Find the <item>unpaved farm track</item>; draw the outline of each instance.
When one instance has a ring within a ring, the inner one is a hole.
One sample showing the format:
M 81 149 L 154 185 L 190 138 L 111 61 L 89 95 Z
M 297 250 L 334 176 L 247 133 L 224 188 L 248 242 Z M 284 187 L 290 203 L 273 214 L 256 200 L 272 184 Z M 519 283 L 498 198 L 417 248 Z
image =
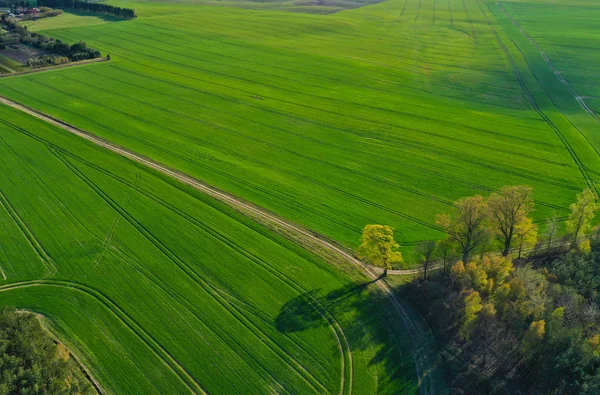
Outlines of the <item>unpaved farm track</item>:
M 412 353 L 421 394 L 434 394 L 435 390 L 433 380 L 431 376 L 432 369 L 428 360 L 426 350 L 422 349 L 419 340 L 419 333 L 402 304 L 385 281 L 377 281 L 380 277 L 380 272 L 376 269 L 365 264 L 343 248 L 332 241 L 327 240 L 324 236 L 314 233 L 288 221 L 264 209 L 217 189 L 194 178 L 153 160 L 96 136 L 51 116 L 28 107 L 0 95 L 0 102 L 49 123 L 136 162 L 140 163 L 182 182 L 232 207 L 249 213 L 265 222 L 307 239 L 330 252 L 360 268 L 365 275 L 387 296 L 395 311 L 402 321 L 412 341 L 413 347 Z M 390 274 L 412 274 L 419 273 L 421 269 L 399 270 L 390 271 Z M 344 346 L 350 351 L 347 341 L 343 335 Z M 345 390 L 351 393 L 351 377 L 350 384 Z M 351 366 L 351 355 L 349 351 L 348 361 Z

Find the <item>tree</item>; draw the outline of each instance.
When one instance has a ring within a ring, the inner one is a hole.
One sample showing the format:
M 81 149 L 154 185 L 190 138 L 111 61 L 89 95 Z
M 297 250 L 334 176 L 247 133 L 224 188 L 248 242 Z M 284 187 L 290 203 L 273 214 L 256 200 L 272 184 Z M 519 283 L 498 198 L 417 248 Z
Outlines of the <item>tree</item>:
M 529 248 L 535 246 L 537 239 L 537 225 L 532 222 L 531 218 L 527 217 L 520 223 L 515 227 L 515 235 L 518 246 L 518 258 L 520 259 L 524 248 Z
M 433 241 L 425 241 L 420 244 L 416 247 L 415 251 L 419 258 L 422 264 L 423 268 L 423 279 L 427 279 L 427 272 L 432 259 L 436 253 L 436 243 Z
M 0 393 L 5 394 L 96 394 L 92 387 L 76 364 L 70 358 L 69 352 L 60 344 L 55 344 L 52 339 L 44 329 L 35 315 L 4 306 L 0 311 L 0 359 L 2 363 L 2 373 L 0 377 Z
M 532 349 L 536 349 L 543 339 L 546 332 L 545 324 L 545 320 L 541 320 L 537 321 L 533 321 L 528 329 L 525 334 L 523 340 L 523 346 L 525 351 L 531 351 Z
M 591 228 L 590 222 L 593 219 L 598 208 L 598 205 L 595 200 L 596 197 L 594 193 L 591 189 L 587 188 L 577 196 L 577 201 L 570 206 L 571 212 L 566 223 L 566 230 L 572 237 L 572 245 L 577 246 L 580 237 L 586 234 Z
M 361 243 L 358 249 L 358 257 L 364 260 L 368 263 L 384 268 L 383 276 L 387 276 L 387 271 L 391 268 L 393 263 L 402 263 L 402 254 L 398 251 L 399 245 L 394 239 L 393 227 L 381 225 L 366 225 L 360 238 Z
M 548 251 L 551 247 L 551 245 L 552 241 L 558 230 L 559 222 L 558 223 L 558 218 L 554 212 L 552 216 L 546 220 L 546 231 L 547 247 Z
M 488 279 L 487 272 L 475 261 L 473 261 L 468 263 L 465 267 L 465 272 L 466 276 L 470 279 L 469 287 L 474 289 L 478 291 L 488 291 Z
M 515 231 L 515 227 L 527 218 L 533 207 L 533 201 L 531 197 L 532 188 L 524 186 L 505 186 L 498 192 L 491 194 L 487 202 L 491 221 L 493 225 L 493 230 L 502 246 L 502 256 L 508 256 Z
M 487 208 L 484 199 L 479 195 L 459 199 L 455 204 L 458 210 L 458 214 L 453 218 L 447 214 L 438 215 L 436 223 L 448 234 L 448 237 L 460 247 L 463 262 L 467 262 L 469 253 L 479 246 L 485 243 L 489 236 L 489 232 L 487 224 L 488 217 Z
M 479 292 L 473 291 L 468 294 L 465 298 L 464 317 L 462 326 L 461 331 L 465 338 L 469 338 L 472 331 L 472 324 L 476 319 L 478 314 L 483 308 L 482 301 Z
M 438 255 L 442 260 L 443 273 L 444 275 L 448 274 L 448 264 L 453 258 L 455 254 L 455 247 L 452 242 L 449 238 L 444 238 L 437 243 L 437 249 Z

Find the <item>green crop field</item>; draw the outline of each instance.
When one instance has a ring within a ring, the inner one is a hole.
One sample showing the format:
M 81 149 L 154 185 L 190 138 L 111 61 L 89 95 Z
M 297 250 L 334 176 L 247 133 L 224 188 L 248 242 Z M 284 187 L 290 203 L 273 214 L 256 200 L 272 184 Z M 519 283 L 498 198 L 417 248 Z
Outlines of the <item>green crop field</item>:
M 0 175 L 0 265 L 1 269 L 0 302 L 45 314 L 53 328 L 81 357 L 104 389 L 116 393 L 180 393 L 205 391 L 209 393 L 373 393 L 415 392 L 418 378 L 411 352 L 412 343 L 399 317 L 393 314 L 374 286 L 362 285 L 367 280 L 353 271 L 341 272 L 207 196 L 34 118 L 3 106 L 0 110 L 0 162 L 4 170 Z
M 227 2 L 218 7 L 199 3 L 117 3 L 135 8 L 139 16 L 136 20 L 65 28 L 59 17 L 35 24 L 47 34 L 72 42 L 82 40 L 112 56 L 112 62 L 2 80 L 0 84 L 3 94 L 174 167 L 355 248 L 362 228 L 367 223 L 392 224 L 406 250 L 422 240 L 441 238 L 434 214 L 450 210 L 455 199 L 476 193 L 485 194 L 506 184 L 525 184 L 534 187 L 538 222 L 555 212 L 562 217 L 576 193 L 599 178 L 599 123 L 584 110 L 543 60 L 535 46 L 510 23 L 496 3 L 471 0 L 393 0 L 324 16 L 286 11 L 287 3 L 260 4 Z M 500 3 L 507 9 L 528 7 L 527 3 Z
M 452 210 L 455 199 L 474 194 L 486 194 L 507 184 L 533 186 L 539 224 L 553 213 L 564 219 L 577 193 L 600 180 L 600 78 L 597 73 L 600 7 L 594 2 L 446 0 L 326 1 L 118 1 L 110 3 L 136 9 L 138 17 L 128 21 L 81 12 L 24 23 L 30 29 L 72 43 L 81 40 L 111 56 L 111 61 L 0 78 L 0 94 L 167 165 L 350 247 L 357 247 L 362 227 L 373 222 L 393 226 L 408 262 L 415 244 L 443 237 L 434 215 Z M 444 386 L 433 354 L 426 367 L 419 353 L 434 353 L 433 340 L 419 316 L 407 307 L 408 318 L 421 337 L 414 339 L 382 293 L 355 269 L 331 265 L 230 208 L 178 182 L 13 109 L 0 106 L 0 302 L 46 315 L 50 327 L 77 353 L 107 393 L 439 393 Z

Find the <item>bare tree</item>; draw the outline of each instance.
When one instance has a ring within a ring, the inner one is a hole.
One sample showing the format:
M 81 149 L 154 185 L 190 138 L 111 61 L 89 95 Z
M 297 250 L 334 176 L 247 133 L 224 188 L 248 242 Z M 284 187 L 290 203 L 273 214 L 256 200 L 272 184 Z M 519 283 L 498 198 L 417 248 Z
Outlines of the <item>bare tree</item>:
M 418 245 L 415 250 L 416 254 L 418 255 L 423 267 L 423 279 L 427 279 L 428 277 L 427 275 L 430 264 L 433 259 L 436 252 L 436 243 L 433 241 L 425 241 Z
M 457 215 L 453 218 L 447 214 L 438 215 L 436 223 L 444 229 L 450 239 L 458 245 L 461 251 L 463 262 L 467 262 L 469 254 L 489 238 L 488 217 L 488 212 L 486 204 L 482 196 L 477 195 L 470 197 L 462 198 L 455 203 L 458 210 Z
M 553 217 L 548 218 L 546 222 L 546 231 L 547 247 L 547 251 L 548 249 L 549 251 L 552 246 L 552 242 L 558 230 L 559 222 L 558 223 L 558 218 L 554 212 L 552 216 Z
M 455 247 L 452 241 L 448 238 L 444 238 L 437 243 L 437 248 L 438 256 L 441 258 L 443 267 L 443 274 L 446 275 L 448 274 L 448 265 L 452 259 L 455 255 Z
M 505 186 L 498 192 L 491 194 L 487 202 L 491 221 L 494 233 L 502 245 L 502 255 L 507 256 L 510 251 L 511 244 L 515 233 L 515 228 L 528 217 L 533 208 L 533 201 L 531 197 L 532 188 L 525 186 Z

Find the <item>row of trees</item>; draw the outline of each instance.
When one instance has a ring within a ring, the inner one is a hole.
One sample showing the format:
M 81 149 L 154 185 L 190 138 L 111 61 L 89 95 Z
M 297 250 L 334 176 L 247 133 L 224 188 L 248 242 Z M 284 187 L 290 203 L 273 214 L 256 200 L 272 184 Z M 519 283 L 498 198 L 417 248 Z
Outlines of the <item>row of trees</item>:
M 52 55 L 45 55 L 28 61 L 28 65 L 32 67 L 41 67 L 49 65 L 54 65 L 66 63 L 70 61 L 79 61 L 89 59 L 101 58 L 101 54 L 98 50 L 88 47 L 86 43 L 81 41 L 70 45 L 65 42 L 44 36 L 35 32 L 29 32 L 26 27 L 19 26 L 13 19 L 2 16 L 2 27 L 12 33 L 15 33 L 18 38 L 18 43 L 26 44 L 52 53 Z
M 438 242 L 427 241 L 416 247 L 415 254 L 423 264 L 425 277 L 433 260 L 441 260 L 445 274 L 448 266 L 454 259 L 457 252 L 462 262 L 469 262 L 469 258 L 476 252 L 481 258 L 486 252 L 497 251 L 504 257 L 515 251 L 520 259 L 523 252 L 538 245 L 538 227 L 531 217 L 534 207 L 531 188 L 526 186 L 507 186 L 485 198 L 480 195 L 463 198 L 455 202 L 456 211 L 452 214 L 439 214 L 435 222 L 446 232 L 446 237 Z M 402 256 L 398 250 L 399 246 L 394 239 L 393 228 L 383 225 L 368 225 L 364 228 L 358 252 L 359 258 L 367 262 L 384 268 L 384 275 L 396 264 L 402 263 Z M 570 213 L 565 223 L 565 228 L 571 247 L 589 251 L 590 241 L 585 237 L 592 230 L 591 223 L 598 208 L 593 190 L 587 189 L 577 196 L 577 201 L 570 206 Z M 559 219 L 555 215 L 546 222 L 546 247 L 550 248 L 556 240 L 559 224 Z
M 109 14 L 128 19 L 132 19 L 136 17 L 136 14 L 134 9 L 120 7 L 99 2 L 93 2 L 78 0 L 38 0 L 38 5 L 55 8 L 64 8 Z
M 598 244 L 594 240 L 591 253 L 571 250 L 547 265 L 536 266 L 535 261 L 514 265 L 511 257 L 493 256 L 478 257 L 465 264 L 461 261 L 452 266 L 448 276 L 439 271 L 428 281 L 416 281 L 398 289 L 402 296 L 413 301 L 430 323 L 443 350 L 444 366 L 448 369 L 447 382 L 456 393 L 581 393 L 600 394 L 600 310 L 597 297 L 600 284 L 592 275 L 600 275 Z M 585 278 L 576 273 L 585 269 Z
M 507 186 L 487 197 L 473 196 L 458 200 L 454 213 L 438 215 L 436 223 L 446 232 L 446 237 L 438 242 L 424 242 L 415 249 L 415 253 L 424 264 L 424 277 L 398 288 L 397 292 L 414 303 L 428 320 L 438 339 L 449 385 L 455 393 L 600 393 L 600 232 L 591 226 L 598 206 L 594 192 L 587 189 L 578 195 L 565 219 L 564 237 L 558 237 L 560 221 L 555 215 L 545 223 L 545 237 L 539 242 L 537 225 L 530 219 L 534 208 L 531 189 L 523 186 Z M 368 262 L 381 266 L 401 259 L 391 228 L 378 225 L 368 225 L 363 233 L 359 255 Z M 442 260 L 444 269 L 427 275 L 428 264 L 436 260 Z M 524 258 L 513 262 L 512 253 L 520 258 L 524 251 L 531 252 Z M 386 232 L 373 232 L 377 228 Z

